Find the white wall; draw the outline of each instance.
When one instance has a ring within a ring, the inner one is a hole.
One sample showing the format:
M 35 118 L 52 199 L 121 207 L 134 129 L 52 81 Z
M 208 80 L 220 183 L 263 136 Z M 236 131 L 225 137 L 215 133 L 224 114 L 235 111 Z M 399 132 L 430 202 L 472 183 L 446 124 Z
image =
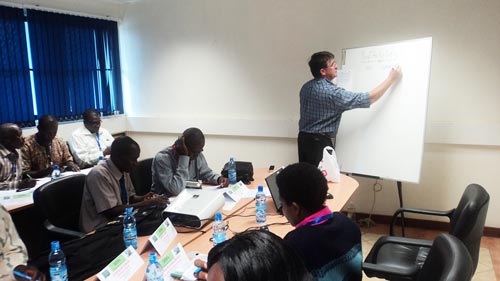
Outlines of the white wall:
M 319 50 L 330 50 L 339 56 L 342 48 L 372 45 L 424 37 L 433 37 L 433 48 L 425 150 L 420 184 L 403 184 L 405 205 L 443 209 L 454 208 L 466 185 L 472 182 L 480 183 L 490 192 L 491 200 L 487 226 L 500 227 L 500 191 L 495 187 L 500 181 L 498 170 L 500 162 L 500 94 L 500 52 L 500 2 L 495 0 L 481 1 L 454 0 L 432 1 L 402 1 L 394 0 L 372 1 L 273 1 L 265 0 L 243 1 L 216 0 L 212 1 L 179 0 L 171 1 L 151 0 L 128 5 L 120 27 L 123 79 L 130 134 L 143 145 L 142 157 L 152 157 L 156 151 L 172 143 L 180 132 L 188 126 L 198 126 L 208 134 L 205 151 L 214 170 L 218 170 L 231 154 L 241 160 L 253 161 L 256 166 L 279 165 L 297 161 L 296 143 L 299 88 L 310 76 L 307 65 L 308 55 Z M 383 181 L 384 189 L 378 194 L 374 213 L 391 214 L 398 205 L 395 182 Z M 359 179 L 361 186 L 353 201 L 359 212 L 370 212 L 373 180 Z

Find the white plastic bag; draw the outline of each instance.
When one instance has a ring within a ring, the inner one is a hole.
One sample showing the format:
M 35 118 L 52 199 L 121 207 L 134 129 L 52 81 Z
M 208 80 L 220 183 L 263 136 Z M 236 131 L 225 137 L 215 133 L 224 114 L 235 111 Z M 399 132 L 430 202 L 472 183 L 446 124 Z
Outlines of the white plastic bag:
M 336 154 L 333 148 L 329 146 L 326 146 L 323 150 L 323 157 L 318 166 L 318 168 L 324 175 L 328 182 L 340 182 L 340 170 L 337 161 Z

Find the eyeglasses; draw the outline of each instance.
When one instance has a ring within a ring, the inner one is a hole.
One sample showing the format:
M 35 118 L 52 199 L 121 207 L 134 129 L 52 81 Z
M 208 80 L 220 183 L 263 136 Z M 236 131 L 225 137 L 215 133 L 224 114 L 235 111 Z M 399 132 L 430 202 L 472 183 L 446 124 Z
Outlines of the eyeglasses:
M 330 66 L 324 67 L 327 68 L 335 68 L 337 64 L 336 64 L 335 60 Z

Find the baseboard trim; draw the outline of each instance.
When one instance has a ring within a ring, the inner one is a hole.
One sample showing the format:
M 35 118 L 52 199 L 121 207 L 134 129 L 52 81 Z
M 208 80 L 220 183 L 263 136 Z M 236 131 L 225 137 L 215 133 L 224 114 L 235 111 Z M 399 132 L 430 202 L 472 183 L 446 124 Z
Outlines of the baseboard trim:
M 446 222 L 426 220 L 410 218 L 405 218 L 405 225 L 409 227 L 414 227 L 434 230 L 443 231 L 449 231 L 449 224 Z M 500 238 L 500 228 L 490 227 L 485 227 L 483 233 L 484 236 Z M 383 224 L 390 224 L 393 216 L 379 215 L 372 215 L 371 217 L 375 222 Z M 367 218 L 369 214 L 363 213 L 356 213 L 357 219 Z

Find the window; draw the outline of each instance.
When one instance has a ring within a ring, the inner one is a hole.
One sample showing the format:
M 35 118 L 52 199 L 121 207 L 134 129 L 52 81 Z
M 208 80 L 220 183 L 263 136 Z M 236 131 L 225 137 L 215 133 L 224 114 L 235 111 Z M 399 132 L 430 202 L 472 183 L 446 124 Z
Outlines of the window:
M 22 126 L 33 126 L 35 119 L 29 72 L 29 66 L 27 52 L 27 43 L 25 35 L 24 19 L 23 10 L 15 8 L 0 6 L 0 109 L 0 123 L 11 122 L 15 122 Z
M 123 104 L 122 100 L 117 22 L 27 9 L 22 20 L 23 29 L 21 33 L 23 38 L 27 42 L 21 56 L 26 58 L 23 64 L 16 62 L 9 69 L 23 68 L 22 77 L 28 77 L 28 82 L 24 82 L 25 87 L 20 90 L 26 97 L 22 103 L 30 103 L 31 109 L 30 121 L 34 121 L 34 117 L 46 114 L 52 114 L 62 121 L 82 118 L 81 114 L 88 108 L 94 108 L 106 115 L 110 115 L 117 111 L 123 112 Z M 0 122 L 25 122 L 9 112 L 6 119 L 3 113 Z M 8 99 L 4 106 L 2 93 L 2 113 L 5 106 L 12 104 Z M 16 47 L 2 45 L 2 50 Z M 22 48 L 16 48 L 19 54 Z M 21 9 L 8 8 L 18 10 L 23 14 Z

